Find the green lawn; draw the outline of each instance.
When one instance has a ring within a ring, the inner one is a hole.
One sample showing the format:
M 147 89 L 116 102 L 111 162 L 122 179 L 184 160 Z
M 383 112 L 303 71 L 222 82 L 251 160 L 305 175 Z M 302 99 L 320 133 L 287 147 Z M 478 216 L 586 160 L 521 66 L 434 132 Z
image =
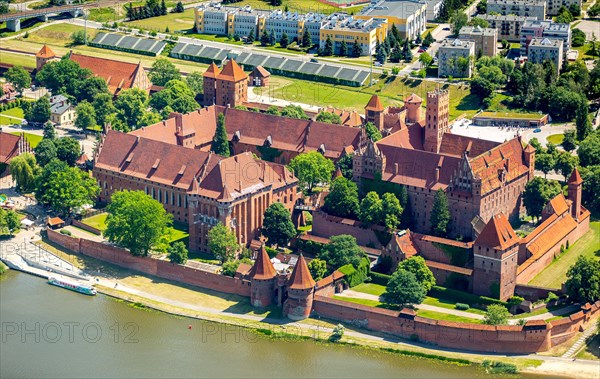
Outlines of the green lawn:
M 289 11 L 301 13 L 306 13 L 311 12 L 328 14 L 342 11 L 347 12 L 352 12 L 356 13 L 363 7 L 361 6 L 341 9 L 327 4 L 322 3 L 316 0 L 283 0 L 281 6 L 282 10 L 287 4 Z M 273 9 L 269 2 L 260 0 L 243 0 L 231 5 L 237 7 L 243 7 L 249 4 L 252 8 L 259 9 Z
M 132 28 L 136 28 L 140 27 L 147 30 L 152 30 L 163 33 L 168 25 L 170 32 L 183 31 L 188 31 L 192 29 L 194 25 L 194 9 L 188 9 L 181 13 L 170 13 L 164 16 L 155 17 L 123 23 L 123 25 Z M 234 5 L 238 6 L 239 2 Z
M 504 118 L 527 119 L 532 119 L 530 118 L 537 119 L 543 116 L 542 114 L 536 113 L 514 112 L 515 111 L 510 112 L 504 111 L 506 112 L 489 112 L 481 112 L 478 116 L 487 117 L 500 117 Z
M 92 21 L 100 22 L 104 23 L 105 22 L 112 22 L 122 17 L 117 17 L 117 13 L 113 7 L 107 7 L 103 8 L 97 8 L 89 9 L 89 14 L 88 19 Z M 124 12 L 119 12 L 119 16 L 123 16 Z
M 386 287 L 382 285 L 371 283 L 363 283 L 356 286 L 351 289 L 358 292 L 360 292 L 377 296 L 381 296 L 385 291 Z
M 600 249 L 600 221 L 596 221 L 590 223 L 590 231 L 572 245 L 566 252 L 553 262 L 528 283 L 532 285 L 551 288 L 560 288 L 566 279 L 566 272 L 576 261 L 579 256 L 595 257 L 594 253 Z
M 43 136 L 30 133 L 24 133 L 25 137 L 25 138 L 29 143 L 32 148 L 35 148 L 39 143 L 42 140 Z M 22 133 L 20 132 L 11 132 L 10 134 L 16 135 L 20 135 Z
M 187 229 L 187 225 L 182 224 L 178 223 L 174 223 L 173 227 L 169 229 L 169 243 L 173 243 L 178 241 L 182 241 L 187 244 L 188 244 L 187 239 L 189 238 L 189 234 Z
M 29 42 L 45 43 L 54 45 L 69 46 L 71 43 L 71 35 L 75 32 L 84 30 L 84 27 L 67 23 L 62 23 L 56 24 L 49 25 L 41 29 L 35 31 L 29 34 L 28 38 L 19 37 L 19 39 L 28 41 Z M 88 28 L 87 32 L 90 39 L 94 38 L 97 32 L 95 29 Z
M 10 64 L 25 67 L 35 68 L 36 66 L 35 56 L 30 55 L 26 55 L 15 53 L 4 51 L 0 55 L 0 63 L 6 64 Z M 4 46 L 4 41 L 3 44 Z
M 600 334 L 596 334 L 587 344 L 585 348 L 580 351 L 576 356 L 576 358 L 581 359 L 596 360 L 600 360 Z
M 563 142 L 564 138 L 564 134 L 554 134 L 547 137 L 547 141 L 555 145 L 559 145 Z
M 14 108 L 1 112 L 0 115 L 0 125 L 5 125 L 20 124 L 22 120 L 24 117 L 23 111 L 21 108 L 17 107 L 18 108 Z
M 418 310 L 416 315 L 423 317 L 438 320 L 452 321 L 457 322 L 461 322 L 479 324 L 481 323 L 480 320 L 459 316 L 443 313 L 431 311 L 422 310 Z
M 589 43 L 587 43 L 583 46 L 577 47 L 571 47 L 571 49 L 576 50 L 579 52 L 577 59 L 577 60 L 592 59 L 597 59 L 597 57 L 591 54 L 591 47 Z
M 100 230 L 102 231 L 106 230 L 106 221 L 108 214 L 109 213 L 103 212 L 105 213 L 100 213 L 91 217 L 82 219 L 84 220 L 81 221 L 85 224 Z
M 378 301 L 367 299 L 355 298 L 351 298 L 342 296 L 334 295 L 333 298 L 339 300 L 345 301 L 347 302 L 359 304 L 373 307 L 386 308 L 385 304 Z

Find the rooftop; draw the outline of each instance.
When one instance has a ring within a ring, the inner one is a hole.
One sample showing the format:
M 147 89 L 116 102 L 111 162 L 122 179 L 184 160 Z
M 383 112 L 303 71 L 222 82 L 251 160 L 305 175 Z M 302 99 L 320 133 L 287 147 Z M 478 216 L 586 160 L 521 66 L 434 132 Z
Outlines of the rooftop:
M 413 15 L 427 5 L 427 1 L 413 0 L 382 0 L 373 4 L 373 2 L 362 9 L 359 15 L 366 15 L 374 17 L 381 16 L 396 17 L 400 19 L 407 19 Z
M 532 38 L 529 47 L 541 46 L 548 47 L 561 47 L 563 44 L 563 40 L 561 39 L 547 38 Z
M 128 89 L 134 87 L 134 81 L 139 70 L 143 70 L 141 63 L 131 63 L 114 60 L 71 53 L 69 58 L 78 63 L 82 68 L 86 68 L 92 71 L 93 75 L 100 77 L 106 80 L 110 92 L 116 95 L 122 90 Z
M 514 231 L 505 215 L 501 213 L 493 216 L 488 222 L 474 243 L 477 245 L 504 250 L 514 245 L 519 243 L 520 239 Z
M 492 36 L 496 36 L 497 34 L 497 29 L 493 28 L 482 28 L 479 26 L 471 27 L 473 26 L 464 26 L 464 27 L 460 29 L 459 35 L 477 35 Z
M 454 39 L 450 39 L 448 38 L 443 40 L 439 48 L 452 49 L 463 49 L 468 50 L 470 49 L 474 46 L 474 42 L 469 40 Z
M 352 17 L 345 18 L 336 18 L 329 21 L 321 27 L 322 29 L 333 30 L 344 30 L 353 31 L 368 32 L 373 30 L 379 27 L 383 24 L 387 23 L 386 19 L 381 18 L 361 19 L 356 19 Z

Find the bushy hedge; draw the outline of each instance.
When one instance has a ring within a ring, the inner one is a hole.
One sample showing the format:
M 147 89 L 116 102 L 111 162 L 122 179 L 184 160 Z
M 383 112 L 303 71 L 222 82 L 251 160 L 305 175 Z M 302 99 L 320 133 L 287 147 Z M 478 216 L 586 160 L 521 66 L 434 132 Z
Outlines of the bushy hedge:
M 518 371 L 517 366 L 513 364 L 496 361 L 484 360 L 482 364 L 486 371 L 493 374 L 516 374 Z
M 430 296 L 438 298 L 442 298 L 453 302 L 457 302 L 461 303 L 468 304 L 472 307 L 478 306 L 478 308 L 484 309 L 488 306 L 486 305 L 499 304 L 507 307 L 507 303 L 499 300 L 487 297 L 474 295 L 468 293 L 450 289 L 443 287 L 438 286 L 434 286 L 429 293 L 429 297 Z
M 371 281 L 372 283 L 381 285 L 386 286 L 391 278 L 391 275 L 388 275 L 372 271 L 371 271 L 369 275 L 371 277 Z
M 338 270 L 344 274 L 348 283 L 349 287 L 353 287 L 358 285 L 364 282 L 369 274 L 370 261 L 367 257 L 363 257 L 358 267 L 356 268 L 351 264 L 346 265 L 339 268 Z
M 63 229 L 61 229 L 60 232 L 60 234 L 67 235 L 67 236 L 71 236 L 72 234 L 69 230 Z
M 16 99 L 15 101 L 9 102 L 5 104 L 1 104 L 0 107 L 0 112 L 15 108 L 21 105 L 21 99 Z
M 456 309 L 459 310 L 467 310 L 471 307 L 467 304 L 461 303 L 456 303 L 455 306 Z
M 299 239 L 296 241 L 296 245 L 298 249 L 299 250 L 306 254 L 316 256 L 323 251 L 325 245 L 321 243 L 313 241 L 307 240 L 303 240 Z

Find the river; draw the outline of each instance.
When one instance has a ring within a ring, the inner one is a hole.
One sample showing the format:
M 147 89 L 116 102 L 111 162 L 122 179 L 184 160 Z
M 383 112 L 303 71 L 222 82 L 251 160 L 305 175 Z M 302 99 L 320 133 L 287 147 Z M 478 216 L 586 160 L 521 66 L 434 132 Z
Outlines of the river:
M 319 343 L 310 340 L 290 341 L 260 337 L 246 329 L 179 317 L 145 309 L 139 309 L 104 295 L 89 297 L 46 284 L 45 280 L 22 273 L 10 271 L 0 277 L 0 319 L 2 335 L 0 350 L 0 378 L 41 378 L 126 377 L 130 378 L 185 377 L 245 377 L 296 378 L 322 377 L 353 378 L 492 378 L 479 368 L 453 365 L 432 360 L 409 357 L 356 347 Z

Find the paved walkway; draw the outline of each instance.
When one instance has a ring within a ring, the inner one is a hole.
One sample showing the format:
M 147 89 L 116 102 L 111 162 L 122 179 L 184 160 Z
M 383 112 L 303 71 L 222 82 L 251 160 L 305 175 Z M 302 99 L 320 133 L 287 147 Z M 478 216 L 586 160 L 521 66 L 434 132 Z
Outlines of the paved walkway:
M 594 324 L 587 329 L 568 351 L 564 353 L 562 357 L 565 358 L 570 358 L 577 354 L 582 347 L 586 342 L 587 339 L 594 334 L 598 332 L 598 330 L 595 326 Z M 600 369 L 600 362 L 599 364 L 599 371 Z

